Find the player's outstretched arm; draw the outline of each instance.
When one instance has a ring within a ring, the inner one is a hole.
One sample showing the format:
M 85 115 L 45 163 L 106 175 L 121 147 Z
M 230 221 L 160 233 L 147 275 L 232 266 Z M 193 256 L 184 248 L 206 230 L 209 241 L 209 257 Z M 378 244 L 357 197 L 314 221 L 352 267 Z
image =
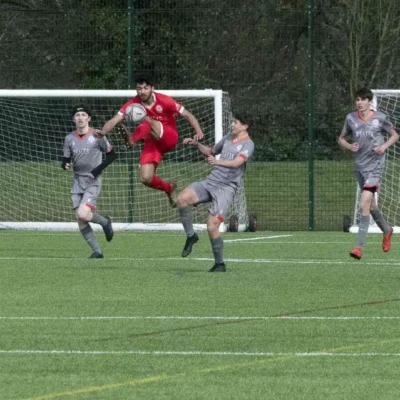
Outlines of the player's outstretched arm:
M 201 153 L 207 156 L 212 155 L 213 153 L 213 147 L 210 147 L 203 145 L 196 140 L 191 138 L 185 138 L 183 141 L 184 144 L 187 144 L 196 146 Z
M 231 160 L 217 160 L 213 155 L 209 155 L 208 158 L 208 163 L 211 165 L 217 165 L 229 168 L 237 168 L 244 164 L 247 160 L 241 156 L 237 156 L 235 159 Z
M 181 115 L 186 119 L 195 131 L 196 132 L 194 137 L 193 138 L 195 141 L 203 139 L 204 135 L 204 134 L 196 117 L 191 113 L 187 110 L 185 109 L 182 113 Z
M 101 130 L 95 130 L 96 135 L 100 137 L 102 137 L 106 135 L 108 133 L 119 123 L 124 120 L 124 116 L 119 114 L 116 114 L 115 116 L 106 122 Z

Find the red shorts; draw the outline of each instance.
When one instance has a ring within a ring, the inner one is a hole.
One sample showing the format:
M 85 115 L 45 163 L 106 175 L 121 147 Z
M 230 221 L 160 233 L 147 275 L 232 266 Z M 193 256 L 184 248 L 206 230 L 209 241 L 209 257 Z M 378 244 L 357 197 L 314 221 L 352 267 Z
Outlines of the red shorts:
M 163 134 L 160 140 L 155 139 L 150 135 L 146 137 L 144 141 L 144 145 L 140 157 L 140 165 L 144 165 L 150 163 L 154 163 L 158 164 L 162 159 L 164 154 L 169 152 L 173 150 L 176 146 L 178 142 L 178 132 L 174 129 L 167 126 L 163 126 Z

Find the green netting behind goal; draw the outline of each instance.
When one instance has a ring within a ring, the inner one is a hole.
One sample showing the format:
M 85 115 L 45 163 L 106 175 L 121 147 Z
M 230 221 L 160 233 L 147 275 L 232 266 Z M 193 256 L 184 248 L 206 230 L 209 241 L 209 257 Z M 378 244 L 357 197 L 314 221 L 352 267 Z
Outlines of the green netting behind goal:
M 3 226 L 41 227 L 53 222 L 55 227 L 66 227 L 62 224 L 76 221 L 70 199 L 70 190 L 72 182 L 72 171 L 64 171 L 60 166 L 65 135 L 74 129 L 71 112 L 74 105 L 83 103 L 88 105 L 92 111 L 92 126 L 99 128 L 118 111 L 121 105 L 136 93 L 131 91 L 115 96 L 108 92 L 87 96 L 84 91 L 67 91 L 65 95 L 48 95 L 30 90 L 30 96 L 0 96 L 0 129 L 2 133 L 0 147 L 0 220 Z M 112 216 L 114 221 L 126 227 L 134 222 L 161 229 L 175 224 L 180 227 L 177 211 L 169 207 L 166 195 L 162 192 L 149 189 L 139 182 L 138 164 L 141 145 L 134 148 L 126 149 L 120 136 L 115 132 L 111 132 L 108 137 L 119 157 L 104 173 L 102 193 L 98 203 L 99 212 Z M 203 144 L 212 145 L 229 131 L 231 120 L 230 102 L 228 95 L 218 91 L 178 91 L 174 97 L 197 117 L 205 135 Z M 195 135 L 192 129 L 184 118 L 177 117 L 180 140 L 176 150 L 166 154 L 156 173 L 164 179 L 178 182 L 178 191 L 193 182 L 205 178 L 211 170 L 204 157 L 192 146 L 184 146 L 181 139 Z M 232 211 L 240 216 L 240 222 L 245 225 L 247 216 L 244 192 L 242 187 Z M 201 205 L 193 210 L 195 224 L 205 224 L 207 216 L 207 206 Z

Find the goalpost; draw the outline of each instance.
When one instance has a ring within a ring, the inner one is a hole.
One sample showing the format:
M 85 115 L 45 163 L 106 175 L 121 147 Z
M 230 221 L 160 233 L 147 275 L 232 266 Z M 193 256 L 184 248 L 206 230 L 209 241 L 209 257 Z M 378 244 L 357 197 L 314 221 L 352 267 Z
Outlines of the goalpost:
M 62 150 L 65 136 L 74 129 L 71 112 L 76 104 L 87 104 L 92 111 L 91 127 L 99 128 L 118 111 L 121 105 L 137 93 L 133 90 L 0 90 L 0 229 L 78 230 L 70 196 L 72 181 L 72 171 L 61 170 Z M 182 230 L 177 211 L 170 207 L 165 193 L 147 188 L 139 182 L 138 162 L 142 145 L 126 149 L 120 136 L 112 132 L 107 136 L 118 156 L 117 160 L 105 170 L 101 195 L 98 204 L 99 213 L 112 216 L 114 230 Z M 229 132 L 232 119 L 229 95 L 221 90 L 201 90 L 162 90 L 158 91 L 174 98 L 197 117 L 205 135 L 202 144 L 212 145 Z M 174 152 L 166 154 L 157 171 L 165 180 L 177 181 L 179 191 L 194 181 L 205 179 L 211 169 L 206 160 L 193 146 L 184 146 L 181 139 L 194 136 L 193 128 L 182 118 L 177 118 L 180 141 Z M 244 188 L 241 184 L 226 221 L 234 214 L 238 216 L 240 232 L 248 228 L 248 216 Z M 208 205 L 200 205 L 194 208 L 195 229 L 205 230 L 208 211 Z M 227 230 L 227 226 L 221 223 L 221 230 Z M 94 229 L 102 229 L 94 224 Z
M 399 219 L 400 203 L 400 144 L 396 143 L 386 151 L 385 169 L 383 175 L 379 192 L 375 194 L 380 209 L 396 233 L 400 233 L 400 223 Z M 399 130 L 400 114 L 400 90 L 373 90 L 374 94 L 373 105 L 373 109 L 386 113 L 397 130 Z M 359 213 L 359 201 L 361 192 L 357 184 L 356 198 L 353 219 L 353 224 L 350 228 L 350 232 L 354 233 L 358 233 Z M 370 224 L 368 232 L 375 233 L 382 233 L 380 229 L 375 223 L 371 216 Z

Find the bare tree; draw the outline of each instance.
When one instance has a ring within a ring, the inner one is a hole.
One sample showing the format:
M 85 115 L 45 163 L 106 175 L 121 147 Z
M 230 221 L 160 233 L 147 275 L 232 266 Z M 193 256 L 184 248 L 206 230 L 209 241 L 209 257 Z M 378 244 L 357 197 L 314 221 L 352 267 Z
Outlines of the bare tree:
M 400 44 L 400 11 L 396 0 L 338 0 L 327 3 L 322 1 L 318 6 L 320 17 L 317 28 L 323 39 L 319 42 L 326 47 L 323 49 L 328 63 L 334 67 L 342 82 L 347 82 L 348 88 L 352 96 L 359 85 L 366 85 L 372 87 L 379 87 L 391 85 L 399 86 L 400 82 L 390 80 L 395 76 L 399 77 L 399 69 L 395 62 L 396 52 Z
M 29 88 L 78 88 L 83 86 L 88 76 L 99 74 L 99 63 L 95 63 L 94 59 L 99 60 L 101 53 L 106 53 L 105 59 L 110 59 L 115 65 L 117 61 L 108 55 L 113 54 L 112 47 L 119 42 L 112 40 L 113 32 L 118 32 L 125 40 L 126 30 L 125 19 L 115 17 L 119 6 L 123 11 L 123 0 L 114 1 L 108 0 L 87 0 L 83 3 L 77 0 L 3 0 L 0 5 L 0 66 L 2 73 L 0 77 L 0 86 L 10 88 L 24 87 Z

